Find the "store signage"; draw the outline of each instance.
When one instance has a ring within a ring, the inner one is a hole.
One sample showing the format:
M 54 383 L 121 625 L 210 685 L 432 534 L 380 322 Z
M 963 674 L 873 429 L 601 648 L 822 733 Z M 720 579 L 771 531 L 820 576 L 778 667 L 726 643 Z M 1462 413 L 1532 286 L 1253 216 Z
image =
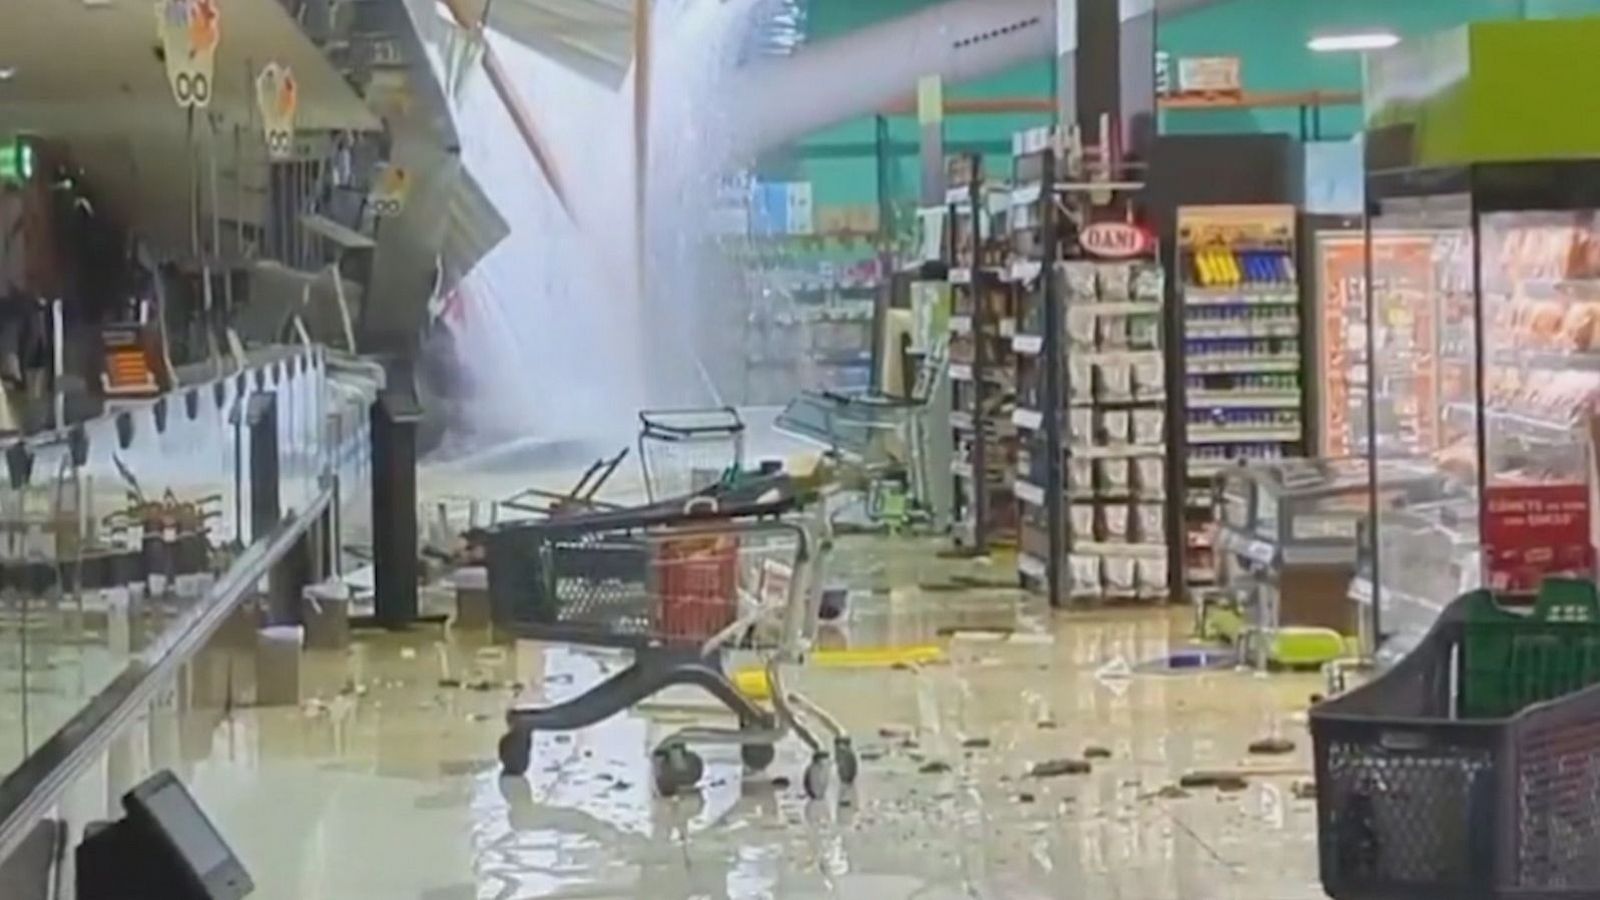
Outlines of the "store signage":
M 1592 577 L 1595 563 L 1590 526 L 1589 485 L 1582 483 L 1495 485 L 1486 488 L 1483 538 L 1490 588 L 1502 591 L 1535 591 L 1546 576 L 1569 574 Z
M 1104 222 L 1091 225 L 1081 232 L 1080 243 L 1085 251 L 1095 256 L 1110 259 L 1124 259 L 1147 255 L 1154 250 L 1154 240 L 1148 232 L 1138 226 L 1123 222 Z
M 290 159 L 294 154 L 295 120 L 298 103 L 298 88 L 291 67 L 270 61 L 260 71 L 256 79 L 256 98 L 263 125 L 264 135 L 269 157 L 274 160 Z
M 160 43 L 169 84 L 179 107 L 189 109 L 208 107 L 212 92 L 215 53 L 221 35 L 220 10 L 216 0 L 162 0 L 155 5 Z
M 411 185 L 411 175 L 405 167 L 387 163 L 382 165 L 376 173 L 368 198 L 368 203 L 378 218 L 392 218 L 398 216 L 404 208 Z
M 1178 88 L 1180 92 L 1235 93 L 1242 91 L 1241 61 L 1239 57 L 1224 56 L 1180 58 L 1178 62 Z

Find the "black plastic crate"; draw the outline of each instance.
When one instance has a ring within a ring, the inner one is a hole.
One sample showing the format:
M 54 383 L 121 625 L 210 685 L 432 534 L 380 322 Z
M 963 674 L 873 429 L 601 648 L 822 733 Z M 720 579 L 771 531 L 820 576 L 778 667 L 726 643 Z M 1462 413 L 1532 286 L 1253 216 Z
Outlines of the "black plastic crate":
M 1473 898 L 1600 898 L 1600 686 L 1569 690 L 1566 678 L 1546 678 L 1552 692 L 1509 716 L 1467 719 L 1459 712 L 1476 708 L 1464 692 L 1482 677 L 1473 657 L 1518 643 L 1524 652 L 1507 659 L 1506 678 L 1525 686 L 1554 660 L 1587 653 L 1600 623 L 1528 617 L 1483 631 L 1485 594 L 1466 595 L 1451 605 L 1416 649 L 1378 679 L 1350 693 L 1316 706 L 1310 714 L 1317 776 L 1320 868 L 1324 887 L 1335 900 L 1469 900 Z M 1541 600 L 1579 590 L 1593 600 L 1593 584 L 1566 581 L 1547 585 Z M 1571 667 L 1550 670 L 1564 676 Z

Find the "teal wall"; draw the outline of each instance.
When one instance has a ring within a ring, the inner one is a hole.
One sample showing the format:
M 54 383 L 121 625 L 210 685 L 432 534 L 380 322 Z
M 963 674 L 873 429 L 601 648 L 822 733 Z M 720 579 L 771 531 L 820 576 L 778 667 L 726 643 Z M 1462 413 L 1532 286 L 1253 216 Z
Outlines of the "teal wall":
M 767 177 L 809 179 L 813 185 L 813 203 L 820 205 L 872 204 L 877 200 L 876 125 L 871 117 L 846 122 L 815 133 L 791 147 L 769 155 L 759 169 Z M 1010 143 L 1013 133 L 1049 123 L 1045 115 L 954 116 L 946 122 L 945 139 L 949 151 L 986 148 L 986 166 L 1008 176 L 1010 171 Z M 807 17 L 808 40 L 819 41 L 911 12 L 937 0 L 811 0 Z M 1053 90 L 1053 62 L 1043 59 L 971 84 L 947 87 L 948 98 L 974 98 L 1008 96 L 1047 97 Z M 893 156 L 889 182 L 891 197 L 909 201 L 917 196 L 920 169 L 916 147 L 919 137 L 917 121 L 913 114 L 887 117 Z
M 1246 89 L 1253 91 L 1361 90 L 1361 66 L 1359 54 L 1317 54 L 1305 48 L 1314 33 L 1384 27 L 1406 36 L 1444 30 L 1466 21 L 1495 18 L 1548 17 L 1600 14 L 1600 0 L 1230 0 L 1160 21 L 1156 45 L 1174 57 L 1213 55 L 1241 56 Z M 822 130 L 762 161 L 764 176 L 811 180 L 816 204 L 866 204 L 877 200 L 874 120 L 867 117 Z M 1048 122 L 1043 115 L 955 116 L 945 122 L 947 150 L 985 147 L 990 171 L 1009 173 L 1009 142 L 1013 133 Z M 936 0 L 810 0 L 807 28 L 810 40 L 822 40 L 912 11 Z M 1163 116 L 1162 129 L 1171 132 L 1283 131 L 1299 136 L 1299 115 L 1296 109 L 1169 112 Z M 947 88 L 948 97 L 1047 96 L 1053 92 L 1054 75 L 1051 61 L 1041 60 L 978 82 Z M 892 197 L 915 198 L 919 170 L 915 148 L 919 131 L 913 115 L 888 118 L 891 143 L 897 149 L 889 177 Z M 1360 110 L 1352 106 L 1324 109 L 1321 134 L 1328 139 L 1345 139 L 1357 132 Z
M 1174 57 L 1220 55 L 1241 57 L 1245 89 L 1266 92 L 1323 90 L 1354 91 L 1361 90 L 1361 57 L 1355 53 L 1314 53 L 1305 44 L 1317 33 L 1354 31 L 1381 27 L 1405 36 L 1440 31 L 1470 20 L 1522 17 L 1525 5 L 1541 0 L 1233 0 L 1158 22 L 1157 46 Z M 1231 132 L 1284 131 L 1299 136 L 1299 114 L 1297 109 L 1270 110 L 1188 111 L 1164 113 L 1162 127 L 1166 132 Z M 1347 138 L 1358 130 L 1361 112 L 1354 106 L 1325 108 L 1322 122 L 1324 138 Z M 1589 0 L 1542 0 L 1545 4 L 1600 5 Z

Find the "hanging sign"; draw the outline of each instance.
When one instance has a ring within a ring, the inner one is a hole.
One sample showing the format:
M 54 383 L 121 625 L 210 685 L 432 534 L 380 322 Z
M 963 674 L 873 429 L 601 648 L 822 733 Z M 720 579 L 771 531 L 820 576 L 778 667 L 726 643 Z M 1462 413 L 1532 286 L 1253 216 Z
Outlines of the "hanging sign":
M 290 66 L 269 62 L 258 74 L 256 81 L 256 101 L 263 123 L 264 135 L 269 157 L 274 160 L 290 159 L 294 154 L 295 120 L 298 103 L 298 87 Z
M 1569 575 L 1593 577 L 1594 551 L 1591 543 L 1589 485 L 1581 483 L 1491 485 L 1486 489 L 1483 525 L 1483 541 L 1490 586 L 1497 591 L 1535 591 L 1546 576 Z
M 411 186 L 411 176 L 406 168 L 395 164 L 382 164 L 377 172 L 368 199 L 369 204 L 373 210 L 375 215 L 381 218 L 391 218 L 399 215 L 405 204 Z
M 1080 244 L 1087 253 L 1097 257 L 1109 259 L 1125 259 L 1149 255 L 1154 249 L 1153 237 L 1139 226 L 1124 222 L 1102 222 L 1090 225 L 1080 233 Z
M 159 34 L 168 80 L 177 104 L 184 109 L 206 108 L 212 96 L 215 51 L 220 40 L 220 12 L 216 0 L 160 0 L 155 6 Z

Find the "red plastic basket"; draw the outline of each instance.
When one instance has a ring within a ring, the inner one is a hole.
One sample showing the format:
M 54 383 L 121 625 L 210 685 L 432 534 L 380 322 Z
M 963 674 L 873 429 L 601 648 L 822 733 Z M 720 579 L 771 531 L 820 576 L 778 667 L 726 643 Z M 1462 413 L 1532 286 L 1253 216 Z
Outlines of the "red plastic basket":
M 655 638 L 672 643 L 699 643 L 715 637 L 737 619 L 738 556 L 739 542 L 734 536 L 697 536 L 668 537 L 656 543 L 652 563 L 652 573 L 656 599 L 653 628 Z

